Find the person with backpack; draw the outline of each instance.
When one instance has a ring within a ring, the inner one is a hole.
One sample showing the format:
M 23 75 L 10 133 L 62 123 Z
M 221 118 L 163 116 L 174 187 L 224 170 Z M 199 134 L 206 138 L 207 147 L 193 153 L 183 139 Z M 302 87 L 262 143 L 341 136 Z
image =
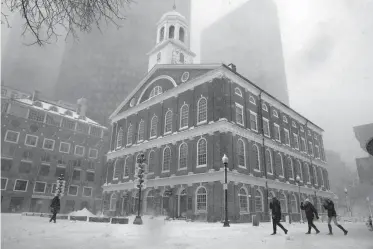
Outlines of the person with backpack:
M 54 221 L 55 224 L 56 222 L 56 216 L 57 214 L 60 210 L 60 200 L 58 195 L 56 196 L 52 199 L 52 201 L 50 207 L 51 208 L 52 216 L 49 222 Z
M 314 224 L 313 221 L 314 218 L 319 219 L 318 213 L 314 206 L 309 200 L 308 197 L 303 204 L 303 202 L 301 202 L 301 203 L 300 209 L 305 211 L 306 216 L 308 223 L 308 232 L 305 234 L 311 234 L 311 228 L 314 228 L 316 232 L 316 234 L 320 233 L 320 232 Z
M 277 226 L 279 226 L 285 233 L 286 235 L 288 232 L 288 230 L 284 228 L 282 224 L 280 223 L 282 214 L 281 211 L 281 207 L 280 203 L 275 196 L 274 198 L 273 196 L 272 201 L 270 204 L 270 208 L 272 211 L 273 230 L 273 233 L 270 235 L 275 235 L 276 233 Z
M 324 209 L 327 210 L 328 214 L 328 222 L 329 234 L 327 235 L 333 235 L 331 223 L 332 220 L 336 226 L 341 229 L 344 233 L 344 235 L 348 235 L 348 231 L 337 222 L 337 216 L 333 201 L 331 199 L 327 198 L 325 200 L 324 198 L 323 205 Z

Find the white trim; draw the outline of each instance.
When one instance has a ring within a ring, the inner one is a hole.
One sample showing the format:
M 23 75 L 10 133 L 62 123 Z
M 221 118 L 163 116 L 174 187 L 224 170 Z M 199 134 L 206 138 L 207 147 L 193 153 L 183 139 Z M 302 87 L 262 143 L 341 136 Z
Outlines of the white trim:
M 285 210 L 281 210 L 283 214 L 284 213 L 288 213 L 289 210 L 288 205 L 288 200 L 286 195 L 284 191 L 280 191 L 278 194 L 278 198 L 280 202 L 280 196 L 282 195 L 284 197 L 285 201 Z
M 128 168 L 129 166 L 127 164 L 127 160 L 129 160 L 129 156 L 127 156 L 124 158 L 123 171 L 123 179 L 128 179 L 130 175 L 129 168 Z M 125 174 L 126 170 L 127 167 L 128 169 L 128 173 L 127 177 Z
M 291 173 L 292 173 L 291 175 L 293 176 L 289 176 L 289 180 L 294 180 L 294 166 L 292 158 L 289 156 L 287 156 L 287 161 L 288 163 L 290 158 L 290 163 Z M 287 166 L 289 166 L 288 164 L 287 162 Z
M 116 204 L 117 201 L 117 197 L 115 192 L 113 192 L 110 197 L 109 207 L 109 211 L 115 211 L 116 209 L 116 205 L 115 206 L 114 204 L 114 209 L 112 209 L 112 201 L 115 200 L 115 204 Z M 133 204 L 136 205 L 136 203 Z
M 78 196 L 79 190 L 79 186 L 77 185 L 69 185 L 68 188 L 67 195 L 70 196 Z M 72 187 L 77 187 L 77 191 L 76 195 L 70 194 L 70 188 Z
M 294 193 L 290 195 L 290 200 L 291 213 L 297 213 L 298 215 L 300 212 L 300 205 L 298 203 L 297 197 L 295 193 Z M 293 208 L 292 207 L 292 199 L 291 197 L 293 197 L 295 201 L 296 212 L 294 212 Z
M 238 161 L 238 167 L 241 168 L 245 169 L 247 168 L 246 164 L 247 166 L 246 157 L 246 150 L 245 146 L 246 148 L 245 141 L 241 138 L 240 137 L 237 141 L 237 146 L 240 141 L 241 141 L 243 145 L 244 159 L 244 165 L 240 165 Z M 240 152 L 237 152 L 239 156 L 240 156 L 239 153 Z
M 295 140 L 296 138 L 296 142 L 294 146 L 294 147 L 296 150 L 300 150 L 299 141 L 299 136 L 295 133 L 293 133 L 293 139 Z
M 249 117 L 250 123 L 250 129 L 256 132 L 258 132 L 258 126 L 257 113 L 254 112 L 250 110 L 250 119 Z M 251 124 L 251 115 L 254 115 L 255 117 L 256 125 L 256 129 L 252 129 Z
M 249 97 L 249 102 L 255 105 L 256 105 L 256 101 L 254 97 L 251 95 Z
M 255 205 L 254 206 L 255 212 L 257 212 L 256 207 L 256 197 L 257 197 L 256 192 L 257 190 L 260 194 L 261 202 L 262 206 L 261 204 L 261 208 L 260 212 L 264 212 L 264 195 L 261 189 L 259 188 L 255 188 L 254 203 Z
M 314 185 L 318 186 L 319 184 L 318 176 L 317 173 L 317 169 L 315 165 L 312 165 L 314 177 L 314 179 L 317 179 L 315 180 L 314 181 Z
M 254 166 L 254 171 L 259 172 L 261 172 L 261 159 L 260 161 L 261 157 L 260 152 L 258 145 L 254 144 L 253 143 L 252 147 L 256 147 L 258 153 L 258 157 L 256 158 L 258 161 L 258 168 L 257 170 Z
M 298 162 L 300 173 L 300 177 L 301 177 L 300 181 L 302 184 L 304 179 L 303 172 L 303 167 L 301 161 L 298 159 L 296 159 L 297 164 Z
M 208 191 L 205 186 L 202 186 L 202 185 L 198 187 L 195 191 L 195 212 L 193 213 L 197 214 L 206 213 L 208 212 Z M 199 189 L 203 189 L 202 188 L 206 191 L 205 196 L 206 194 L 206 210 L 197 210 L 198 203 L 197 202 L 198 196 L 197 194 Z
M 320 159 L 320 150 L 319 146 L 315 144 L 315 148 L 317 152 L 317 156 L 314 158 Z
M 158 120 L 159 120 L 158 116 L 154 114 L 152 118 L 151 117 L 150 128 L 150 139 L 156 138 L 158 135 Z M 155 117 L 156 119 L 157 123 L 156 121 L 155 131 L 155 135 L 154 136 L 152 135 L 153 123 Z
M 182 142 L 179 146 L 179 150 L 178 148 L 179 153 L 177 154 L 179 154 L 178 159 L 178 170 L 183 170 L 187 169 L 188 161 L 188 154 L 189 156 L 188 150 L 189 152 L 188 144 L 184 142 Z M 186 145 L 186 166 L 182 168 L 180 167 L 181 151 L 180 149 L 182 145 L 186 144 L 184 145 Z
M 93 148 L 89 148 L 88 158 L 95 159 L 97 159 L 98 155 L 98 150 Z M 95 156 L 93 157 L 89 156 L 91 155 L 91 151 L 96 151 Z
M 238 202 L 239 206 L 240 214 L 246 214 L 250 213 L 250 193 L 247 188 L 247 187 L 243 185 L 238 191 Z M 245 193 L 245 195 L 247 203 L 247 210 L 241 210 L 240 196 L 244 196 L 240 194 L 240 190 L 243 189 L 244 189 Z
M 173 111 L 170 109 L 169 108 L 165 114 L 164 121 L 164 135 L 172 133 L 173 127 L 172 128 L 173 118 Z M 170 130 L 168 131 L 166 130 L 167 126 L 167 116 L 170 112 L 171 113 L 170 116 L 171 114 L 170 121 L 171 119 L 170 124 Z
M 165 79 L 170 80 L 174 87 L 177 87 L 177 85 L 174 79 L 171 77 L 167 75 L 161 75 L 155 78 L 149 83 L 147 85 L 143 90 L 139 96 L 137 101 L 136 105 L 139 105 L 142 98 L 147 89 L 151 86 L 152 86 L 153 83 L 161 79 Z M 146 100 L 142 102 L 148 101 Z M 155 95 L 153 98 L 156 97 Z M 163 93 L 163 88 L 162 91 Z
M 201 95 L 201 96 L 198 101 L 197 104 L 197 115 L 196 119 L 197 121 L 197 125 L 203 124 L 207 122 L 208 118 L 208 103 L 207 98 Z M 199 120 L 200 108 L 200 102 L 201 100 L 205 100 L 206 102 L 206 107 L 205 114 L 206 112 L 205 116 L 206 115 L 205 119 L 201 120 Z
M 243 97 L 241 89 L 240 89 L 237 87 L 235 87 L 234 92 L 235 94 L 241 97 Z
M 266 104 L 264 103 L 262 103 L 262 110 L 265 110 L 263 111 L 268 112 L 268 108 Z
M 44 138 L 43 143 L 43 149 L 51 151 L 54 151 L 55 145 L 55 140 L 46 138 Z M 46 148 L 45 149 L 45 145 L 46 141 L 53 141 L 53 144 L 52 149 Z
M 0 189 L 4 191 L 7 189 L 7 185 L 9 181 L 9 179 L 5 177 L 1 177 L 1 180 L 4 179 L 6 180 L 5 187 L 3 188 Z
M 203 137 L 202 137 L 197 141 L 196 145 L 197 149 L 196 147 L 197 151 L 196 164 L 196 168 L 199 168 L 206 167 L 208 162 L 207 163 L 208 157 L 208 147 L 207 140 Z M 198 163 L 199 157 L 199 143 L 201 140 L 205 140 L 206 146 L 206 164 L 199 165 L 199 161 Z
M 20 134 L 20 132 L 18 132 L 11 130 L 7 130 L 5 135 L 4 137 L 4 141 L 7 142 L 15 144 L 17 144 L 19 140 Z M 16 141 L 12 141 L 7 139 L 8 135 L 8 133 L 16 133 L 17 135 L 17 139 Z
M 304 132 L 304 129 L 302 125 L 300 125 L 300 131 L 303 132 Z
M 273 110 L 272 112 L 274 117 L 279 118 L 279 116 L 277 110 Z
M 180 126 L 179 130 L 182 130 L 188 128 L 189 124 L 189 105 L 185 103 L 181 106 L 180 111 L 180 121 L 179 128 Z M 182 126 L 183 111 L 182 113 L 182 111 L 184 107 L 185 105 L 187 108 L 187 122 L 186 126 Z
M 288 120 L 286 116 L 284 114 L 283 117 L 283 121 L 284 123 L 288 123 Z
M 80 145 L 76 145 L 75 144 L 74 155 L 81 156 L 83 157 L 85 153 L 85 147 Z M 83 148 L 83 153 L 81 154 L 77 154 L 77 148 Z
M 308 141 L 308 148 L 311 148 L 311 154 L 308 149 L 307 153 L 310 154 L 308 155 L 314 156 L 313 144 L 312 141 Z
M 30 180 L 20 179 L 16 179 L 14 183 L 13 191 L 18 192 L 27 192 L 29 181 Z M 26 181 L 26 186 L 25 190 L 16 190 L 15 188 L 17 184 L 17 181 Z
M 119 163 L 121 159 L 122 158 L 117 158 L 114 164 L 113 171 L 113 180 L 118 180 L 119 177 L 116 177 L 116 170 L 119 170 L 119 165 L 120 167 Z
M 318 167 L 319 172 L 320 171 L 322 183 L 321 186 L 324 187 L 325 187 L 325 185 L 323 173 L 323 169 L 320 167 Z
M 275 174 L 274 173 L 273 163 L 271 150 L 268 148 L 265 150 L 265 154 L 268 150 L 270 156 L 270 160 L 271 172 L 268 172 L 268 168 L 267 170 L 267 174 L 271 175 Z
M 138 130 L 137 142 L 139 143 L 144 141 L 145 137 L 145 123 L 143 119 L 141 119 L 139 123 Z M 141 125 L 143 126 L 142 133 L 143 138 L 141 140 L 140 137 L 140 131 Z
M 300 151 L 304 152 L 307 152 L 308 150 L 307 149 L 308 147 L 307 146 L 306 139 L 305 138 L 301 136 L 301 141 L 302 143 L 304 148 L 302 148 L 304 149 Z
M 263 123 L 263 132 L 264 130 L 264 123 L 266 122 L 267 125 L 266 125 L 268 129 L 268 134 L 266 134 L 264 133 L 265 136 L 269 138 L 271 137 L 270 127 L 270 123 L 269 119 L 268 119 L 264 117 L 262 117 Z
M 284 130 L 285 142 L 284 140 L 285 144 L 286 145 L 290 147 L 291 145 L 290 141 L 291 137 L 290 139 L 290 133 L 288 129 L 284 128 Z M 286 133 L 288 137 L 288 143 L 286 143 Z
M 38 141 L 39 137 L 34 135 L 28 134 L 26 134 L 24 145 L 28 146 L 29 147 L 37 147 L 38 143 Z M 36 138 L 35 145 L 30 144 L 26 143 L 29 141 L 27 141 L 29 137 L 31 137 Z
M 279 152 L 276 153 L 280 156 L 281 162 L 282 174 L 280 174 L 277 176 L 284 178 L 284 172 L 285 174 L 284 169 L 283 157 L 282 154 Z
M 120 149 L 123 145 L 123 141 L 124 135 L 123 129 L 124 128 L 120 127 L 116 134 L 117 135 L 116 138 L 116 149 Z
M 292 122 L 292 126 L 295 128 L 297 128 L 297 126 L 295 122 L 293 120 Z
M 59 152 L 66 154 L 69 154 L 70 153 L 71 145 L 70 143 L 64 142 L 61 141 L 60 144 L 59 148 Z M 67 152 L 63 151 L 61 151 L 61 148 L 62 144 L 67 144 L 68 146 L 68 151 Z
M 127 129 L 126 140 L 126 146 L 132 145 L 133 141 L 133 127 L 131 123 L 130 123 Z M 130 133 L 130 137 L 129 135 Z M 132 132 L 129 132 L 130 131 Z M 129 139 L 130 138 L 132 139 Z
M 92 197 L 93 192 L 93 188 L 91 187 L 89 187 L 83 186 L 82 195 L 82 197 Z M 84 192 L 85 189 L 91 189 L 91 195 L 85 195 Z
M 33 191 L 33 193 L 40 193 L 38 194 L 43 193 L 43 195 L 46 191 L 47 182 L 35 181 Z M 35 191 L 36 183 L 44 183 L 44 191 L 42 192 L 37 192 Z
M 166 145 L 162 152 L 162 164 L 161 173 L 166 173 L 170 172 L 172 161 L 172 152 L 171 148 L 167 145 Z M 168 148 L 170 151 L 169 165 L 169 169 L 168 170 L 164 170 L 164 165 L 165 159 L 164 161 L 165 150 Z
M 304 165 L 306 168 L 308 175 L 307 184 L 311 184 L 311 180 L 310 169 L 310 165 L 306 162 Z
M 278 138 L 275 137 L 274 139 L 279 142 L 281 143 L 281 133 L 280 126 L 276 123 L 274 123 L 274 128 L 277 129 L 278 133 Z
M 244 126 L 244 124 L 245 122 L 244 123 L 245 118 L 244 113 L 244 107 L 240 104 L 236 102 L 235 103 L 235 120 L 237 124 Z M 240 115 L 241 113 L 242 119 L 242 123 L 238 122 L 237 119 L 237 109 L 236 109 L 237 107 L 240 108 L 241 112 Z

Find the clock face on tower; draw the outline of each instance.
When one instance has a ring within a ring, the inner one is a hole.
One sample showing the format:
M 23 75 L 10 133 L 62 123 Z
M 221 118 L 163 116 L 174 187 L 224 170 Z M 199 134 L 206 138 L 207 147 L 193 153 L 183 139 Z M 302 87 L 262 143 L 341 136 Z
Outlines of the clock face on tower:
M 182 50 L 178 49 L 174 49 L 172 53 L 172 64 L 184 64 L 186 59 L 185 56 L 185 55 Z

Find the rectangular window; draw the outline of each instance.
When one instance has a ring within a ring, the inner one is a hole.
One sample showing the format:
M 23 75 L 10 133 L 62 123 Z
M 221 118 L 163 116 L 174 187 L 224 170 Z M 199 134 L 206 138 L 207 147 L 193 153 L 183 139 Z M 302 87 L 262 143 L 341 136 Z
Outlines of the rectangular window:
M 308 144 L 308 153 L 311 155 L 313 155 L 313 145 L 311 141 L 309 141 Z
M 66 169 L 65 167 L 61 167 L 57 166 L 56 169 L 55 173 L 55 177 L 59 177 L 61 174 L 65 175 Z
M 43 111 L 38 111 L 31 109 L 30 108 L 29 113 L 28 119 L 38 122 L 44 122 L 45 114 L 45 112 Z
M 257 132 L 258 131 L 257 118 L 257 114 L 251 111 L 250 112 L 250 125 L 251 129 Z
M 89 182 L 94 182 L 95 174 L 94 172 L 88 171 L 86 173 L 86 180 Z
M 20 133 L 15 131 L 7 130 L 6 134 L 5 135 L 5 140 L 4 140 L 5 142 L 14 143 L 18 143 L 19 135 Z
M 95 162 L 93 161 L 88 161 L 88 169 L 95 170 Z
M 274 137 L 276 141 L 281 142 L 280 131 L 280 126 L 278 124 L 274 124 Z
M 8 179 L 6 178 L 1 178 L 1 190 L 6 190 L 7 185 L 8 181 Z
M 263 127 L 264 135 L 268 137 L 270 137 L 270 129 L 269 120 L 263 117 Z
M 73 174 L 72 179 L 78 181 L 80 181 L 81 174 L 81 170 L 79 170 L 75 169 L 73 172 Z
M 43 144 L 43 149 L 49 150 L 53 151 L 54 150 L 55 140 L 51 139 L 49 139 L 45 138 Z
M 27 162 L 21 161 L 19 167 L 19 173 L 25 174 L 29 174 L 31 172 L 32 164 L 31 162 Z
M 74 130 L 75 130 L 75 128 L 76 122 L 71 120 L 67 118 L 64 118 L 62 122 L 62 127 L 67 129 Z
M 315 145 L 315 158 L 319 158 L 318 159 L 320 158 L 320 153 L 319 146 L 317 145 Z
M 299 139 L 297 134 L 293 133 L 294 147 L 295 149 L 299 150 Z
M 15 154 L 15 152 L 18 146 L 17 145 L 9 144 L 2 144 L 1 149 L 1 154 L 2 158 L 5 157 L 9 158 L 13 158 Z
M 77 127 L 77 131 L 80 132 L 87 134 L 89 133 L 89 126 L 85 124 L 78 122 Z
M 77 145 L 75 146 L 75 150 L 74 154 L 80 156 L 84 156 L 84 151 L 85 147 Z
M 36 147 L 37 146 L 38 138 L 38 137 L 33 135 L 27 134 L 25 140 L 25 145 L 32 147 Z
M 37 182 L 36 180 L 34 187 L 34 193 L 45 193 L 46 185 L 46 183 L 44 182 Z
M 285 144 L 289 146 L 290 146 L 290 137 L 289 130 L 285 129 L 284 128 L 284 132 Z
M 13 160 L 11 159 L 1 158 L 1 172 L 9 172 L 12 166 L 12 164 Z
M 28 181 L 26 180 L 17 179 L 15 183 L 14 188 L 13 190 L 16 191 L 25 192 L 27 191 Z
M 55 194 L 56 193 L 56 189 L 57 189 L 55 182 L 53 185 L 52 183 L 51 194 Z
M 74 185 L 70 185 L 68 191 L 68 195 L 75 196 L 79 195 L 78 194 L 78 186 Z
M 88 187 L 84 187 L 83 190 L 83 196 L 86 197 L 91 197 L 92 195 L 92 188 Z
M 305 138 L 301 137 L 301 151 L 306 152 L 307 149 L 306 142 Z
M 42 176 L 48 176 L 50 172 L 50 165 L 46 164 L 41 164 L 39 171 L 39 175 Z
M 244 125 L 244 115 L 243 106 L 237 103 L 235 104 L 236 106 L 236 123 L 242 125 Z
M 98 137 L 101 137 L 101 128 L 93 126 L 91 126 L 90 135 Z
M 91 158 L 96 159 L 98 155 L 98 150 L 96 149 L 90 148 L 89 151 L 89 158 Z
M 60 142 L 60 146 L 59 151 L 63 153 L 67 153 L 67 155 L 70 151 L 70 143 L 62 142 Z

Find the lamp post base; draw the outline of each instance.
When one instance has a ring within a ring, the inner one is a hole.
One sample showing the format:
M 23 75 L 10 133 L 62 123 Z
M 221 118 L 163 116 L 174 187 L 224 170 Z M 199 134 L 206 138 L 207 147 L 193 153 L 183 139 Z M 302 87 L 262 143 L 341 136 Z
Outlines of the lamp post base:
M 143 223 L 141 216 L 136 216 L 135 220 L 134 220 L 133 224 L 140 225 L 144 224 Z
M 223 226 L 224 227 L 230 227 L 229 221 L 227 220 L 225 220 Z

